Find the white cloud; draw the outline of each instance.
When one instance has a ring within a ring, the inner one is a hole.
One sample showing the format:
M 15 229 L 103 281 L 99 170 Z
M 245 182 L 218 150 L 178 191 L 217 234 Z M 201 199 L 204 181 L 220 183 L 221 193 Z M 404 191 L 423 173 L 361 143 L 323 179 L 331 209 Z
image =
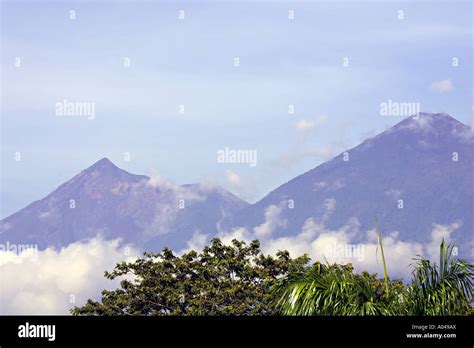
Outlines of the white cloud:
M 198 187 L 188 186 L 182 186 L 177 184 L 170 180 L 161 177 L 157 172 L 153 172 L 150 176 L 149 180 L 145 182 L 147 186 L 152 188 L 157 189 L 161 192 L 170 194 L 181 199 L 192 200 L 199 200 L 202 198 L 198 189 Z M 136 185 L 142 185 L 143 183 L 142 181 Z
M 367 231 L 365 240 L 361 242 L 355 242 L 360 233 L 357 219 L 351 219 L 346 224 L 335 230 L 327 229 L 322 223 L 318 223 L 311 218 L 306 221 L 300 233 L 294 236 L 288 236 L 275 239 L 267 239 L 262 241 L 262 250 L 266 253 L 274 254 L 279 250 L 288 250 L 293 257 L 307 254 L 314 260 L 332 263 L 352 263 L 358 272 L 367 271 L 383 275 L 383 267 L 377 234 L 375 230 Z M 397 278 L 409 279 L 412 270 L 411 265 L 416 257 L 420 255 L 436 261 L 439 256 L 439 246 L 443 237 L 449 243 L 452 232 L 460 226 L 457 222 L 447 226 L 435 225 L 431 234 L 431 239 L 428 244 L 424 245 L 418 242 L 406 240 L 400 240 L 397 232 L 383 235 L 383 244 L 388 273 L 392 279 Z
M 305 149 L 303 150 L 296 150 L 286 153 L 282 155 L 276 159 L 270 162 L 271 168 L 282 169 L 287 169 L 289 168 L 298 162 L 307 158 L 315 158 L 324 160 L 328 160 L 333 156 L 334 150 L 332 146 L 327 145 L 325 146 Z
M 209 236 L 210 235 L 202 233 L 199 231 L 195 231 L 193 234 L 192 238 L 188 241 L 187 242 L 187 247 L 184 249 L 178 252 L 179 255 L 194 250 L 196 251 L 204 249 L 204 248 L 208 242 Z
M 305 253 L 309 255 L 314 260 L 324 261 L 326 259 L 330 262 L 351 262 L 351 261 L 339 255 L 334 255 L 333 251 L 337 245 L 347 245 L 355 236 L 359 235 L 359 221 L 354 218 L 349 220 L 346 224 L 335 230 L 331 230 L 326 228 L 323 222 L 319 222 L 312 218 L 308 218 L 305 222 L 300 233 L 294 236 L 288 236 L 275 239 L 269 239 L 264 241 L 262 248 L 265 252 L 273 254 L 280 250 L 288 250 L 293 257 L 301 255 Z M 327 212 L 331 209 L 330 207 Z
M 357 219 L 351 219 L 343 226 L 335 230 L 326 229 L 323 223 L 318 223 L 309 218 L 304 225 L 300 233 L 295 236 L 284 237 L 273 240 L 265 240 L 262 249 L 269 253 L 275 253 L 279 250 L 288 250 L 293 257 L 306 253 L 314 260 L 342 263 L 352 262 L 357 272 L 366 271 L 379 273 L 379 275 L 383 274 L 383 268 L 377 233 L 374 229 L 365 233 L 366 237 L 362 242 L 354 242 L 361 236 Z M 384 251 L 388 273 L 391 278 L 398 278 L 409 279 L 412 270 L 410 266 L 419 255 L 437 261 L 439 254 L 439 246 L 443 237 L 448 244 L 452 239 L 452 233 L 462 225 L 458 222 L 448 225 L 435 224 L 432 231 L 430 240 L 427 244 L 406 240 L 400 240 L 396 231 L 382 236 Z M 337 252 L 349 248 L 357 252 L 346 254 Z
M 329 218 L 335 209 L 336 205 L 336 200 L 333 198 L 327 198 L 326 200 L 325 198 L 324 205 L 325 211 L 323 215 L 322 220 L 324 222 Z
M 243 227 L 239 227 L 232 230 L 228 232 L 224 231 L 220 231 L 220 232 L 217 237 L 221 239 L 221 241 L 225 244 L 231 244 L 232 240 L 236 239 L 240 241 L 250 242 L 255 238 L 247 229 Z
M 328 187 L 328 183 L 325 181 L 321 181 L 323 182 L 318 182 L 313 185 L 314 186 L 313 191 L 317 191 L 322 190 Z
M 140 253 L 132 246 L 121 245 L 120 240 L 105 241 L 98 237 L 83 243 L 78 242 L 69 245 L 59 250 L 48 249 L 35 252 L 34 257 L 28 251 L 24 251 L 19 254 L 4 251 L 0 252 L 0 272 L 2 279 L 0 286 L 0 314 L 68 314 L 71 307 L 75 305 L 83 305 L 88 298 L 99 298 L 102 289 L 112 289 L 117 287 L 118 280 L 111 281 L 104 278 L 104 271 L 113 269 L 117 262 L 124 260 L 131 261 Z M 71 305 L 70 301 L 73 296 L 76 302 Z
M 401 278 L 408 279 L 411 272 L 410 264 L 412 264 L 415 257 L 423 254 L 423 248 L 422 244 L 415 242 L 399 240 L 396 233 L 390 233 L 392 234 L 382 236 L 383 245 L 387 268 L 387 272 L 392 279 L 397 278 Z M 365 270 L 383 275 L 383 265 L 381 255 L 381 251 L 378 242 L 378 238 L 375 241 L 363 243 L 364 255 L 363 259 L 354 263 L 356 270 L 361 271 Z
M 254 173 L 239 174 L 229 168 L 224 172 L 223 176 L 216 180 L 209 177 L 204 179 L 207 183 L 214 183 L 214 185 L 220 186 L 236 195 L 240 198 L 248 202 L 254 202 L 260 197 Z
M 301 119 L 295 123 L 295 127 L 297 132 L 300 145 L 305 143 L 309 135 L 317 128 L 326 123 L 327 119 L 327 115 L 319 115 L 321 116 L 310 118 L 305 118 Z
M 266 210 L 266 222 L 254 228 L 252 233 L 243 227 L 234 229 L 230 232 L 221 232 L 219 236 L 225 243 L 229 243 L 234 238 L 248 242 L 254 239 L 260 240 L 262 251 L 266 254 L 275 254 L 280 250 L 288 250 L 293 258 L 307 253 L 315 261 L 334 263 L 352 263 L 357 272 L 366 271 L 383 275 L 383 267 L 378 240 L 378 235 L 375 229 L 364 232 L 360 230 L 360 224 L 357 218 L 351 218 L 343 225 L 335 229 L 330 229 L 325 226 L 325 220 L 336 208 L 336 201 L 332 199 L 327 199 L 324 204 L 325 211 L 322 219 L 318 221 L 313 218 L 307 218 L 300 232 L 294 235 L 272 238 L 272 222 L 281 221 L 281 212 L 276 205 L 269 206 Z M 452 239 L 452 233 L 462 225 L 459 221 L 449 225 L 434 224 L 430 240 L 424 244 L 413 241 L 400 239 L 398 231 L 382 233 L 383 244 L 388 273 L 392 279 L 399 278 L 408 280 L 411 274 L 413 261 L 416 257 L 421 256 L 436 261 L 439 256 L 439 246 L 443 237 L 448 244 Z
M 241 185 L 241 179 L 239 175 L 231 170 L 226 170 L 225 175 L 226 179 L 229 184 L 230 185 L 234 187 L 240 187 Z
M 426 255 L 432 259 L 437 259 L 439 255 L 439 248 L 443 238 L 447 243 L 452 240 L 451 234 L 461 226 L 461 222 L 456 222 L 449 225 L 434 224 L 431 233 L 431 239 L 430 243 L 426 247 Z
M 165 234 L 169 232 L 178 215 L 181 210 L 196 202 L 205 200 L 207 192 L 215 188 L 205 185 L 179 185 L 169 180 L 163 178 L 157 173 L 153 173 L 148 180 L 144 180 L 132 186 L 131 191 L 133 198 L 139 200 L 147 200 L 147 197 L 150 197 L 149 202 L 155 202 L 154 196 L 159 195 L 159 204 L 155 204 L 154 209 L 154 214 L 151 223 L 149 220 L 140 222 L 141 226 L 146 237 L 144 238 L 149 238 L 153 236 Z
M 122 246 L 119 240 L 105 241 L 98 237 L 83 243 L 74 243 L 59 250 L 48 249 L 36 252 L 33 257 L 27 250 L 17 254 L 10 252 L 0 252 L 0 273 L 2 277 L 0 303 L 0 314 L 67 314 L 72 305 L 83 305 L 88 298 L 98 299 L 102 289 L 115 289 L 118 285 L 118 280 L 111 281 L 104 278 L 103 274 L 104 270 L 112 270 L 116 263 L 123 260 L 132 261 L 140 254 L 133 246 Z M 382 274 L 383 269 L 376 231 L 367 231 L 365 242 L 353 244 L 355 239 L 361 236 L 357 219 L 351 219 L 344 225 L 334 230 L 328 229 L 322 223 L 309 218 L 297 235 L 273 239 L 266 233 L 261 238 L 263 253 L 275 254 L 279 250 L 288 250 L 294 258 L 307 252 L 314 260 L 342 263 L 352 262 L 358 272 L 365 270 Z M 439 252 L 439 244 L 444 237 L 449 243 L 453 232 L 462 225 L 457 222 L 450 225 L 435 224 L 431 233 L 431 241 L 425 246 L 417 242 L 399 240 L 397 232 L 383 236 L 383 243 L 388 271 L 391 278 L 402 277 L 407 279 L 411 271 L 410 264 L 417 255 L 424 255 L 436 260 Z M 258 237 L 255 230 L 253 234 L 244 228 L 237 228 L 229 232 L 222 232 L 218 235 L 224 243 L 229 244 L 233 238 L 248 242 Z M 201 250 L 208 241 L 208 236 L 197 231 L 188 243 L 188 250 Z M 279 216 L 278 206 L 270 206 L 266 213 L 267 222 L 272 221 Z M 75 297 L 76 303 L 70 304 L 71 296 Z M 328 203 L 327 208 L 331 209 Z
M 295 125 L 297 130 L 301 132 L 307 132 L 325 123 L 327 119 L 327 115 L 322 115 L 315 118 L 308 118 L 299 120 Z
M 253 173 L 238 173 L 230 169 L 226 169 L 221 175 L 215 176 L 206 176 L 199 178 L 199 186 L 206 189 L 207 191 L 214 190 L 218 187 L 222 188 L 243 200 L 247 202 L 255 202 L 260 196 L 259 190 L 257 186 L 256 177 Z
M 430 89 L 435 92 L 442 93 L 448 92 L 453 90 L 454 88 L 454 86 L 451 80 L 447 79 L 448 80 L 443 80 L 434 82 L 430 85 Z
M 321 181 L 323 182 L 316 182 L 313 186 L 313 191 L 317 192 L 318 191 L 325 191 L 323 190 L 329 191 L 333 191 L 338 190 L 344 187 L 346 183 L 338 179 L 331 182 Z
M 254 228 L 254 232 L 257 237 L 265 237 L 270 235 L 279 228 L 284 228 L 287 224 L 287 220 L 281 217 L 282 209 L 281 203 L 280 206 L 272 205 L 268 206 L 265 210 L 265 222 L 262 224 Z

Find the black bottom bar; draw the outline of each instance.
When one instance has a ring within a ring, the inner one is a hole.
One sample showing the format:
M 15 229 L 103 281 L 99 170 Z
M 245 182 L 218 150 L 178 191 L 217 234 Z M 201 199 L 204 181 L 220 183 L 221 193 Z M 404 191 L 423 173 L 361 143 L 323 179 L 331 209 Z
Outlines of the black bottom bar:
M 0 316 L 0 344 L 2 348 L 31 345 L 37 346 L 66 345 L 89 346 L 98 345 L 130 345 L 134 347 L 146 345 L 152 343 L 164 346 L 189 345 L 195 347 L 201 345 L 217 345 L 221 346 L 238 345 L 284 345 L 289 347 L 306 346 L 363 346 L 370 345 L 387 346 L 410 345 L 434 347 L 439 345 L 460 346 L 472 346 L 472 332 L 474 317 L 243 317 L 82 317 L 60 316 Z M 44 337 L 30 337 L 40 335 Z

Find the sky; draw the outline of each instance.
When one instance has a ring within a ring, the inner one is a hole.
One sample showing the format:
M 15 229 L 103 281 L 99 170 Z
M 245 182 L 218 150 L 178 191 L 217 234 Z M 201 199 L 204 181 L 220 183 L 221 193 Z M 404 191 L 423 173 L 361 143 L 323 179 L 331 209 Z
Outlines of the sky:
M 381 115 L 380 104 L 387 101 L 419 103 L 423 112 L 446 112 L 465 124 L 473 125 L 472 60 L 473 5 L 471 1 L 261 1 L 109 1 L 1 1 L 1 182 L 0 219 L 49 194 L 61 184 L 103 157 L 107 157 L 118 166 L 133 173 L 150 175 L 156 173 L 179 184 L 207 181 L 214 182 L 250 202 L 254 202 L 282 184 L 400 121 L 408 115 Z M 225 148 L 257 151 L 258 165 L 218 163 L 217 152 Z M 62 116 L 57 114 L 57 104 L 65 100 L 95 104 L 94 116 Z

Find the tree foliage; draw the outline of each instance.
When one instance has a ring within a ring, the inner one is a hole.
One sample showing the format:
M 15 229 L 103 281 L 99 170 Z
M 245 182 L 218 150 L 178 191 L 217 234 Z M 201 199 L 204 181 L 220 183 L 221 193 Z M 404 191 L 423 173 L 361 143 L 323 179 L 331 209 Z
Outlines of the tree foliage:
M 270 288 L 278 278 L 300 269 L 310 261 L 307 256 L 291 259 L 287 251 L 280 252 L 274 257 L 262 255 L 258 241 L 254 241 L 247 245 L 243 242 L 233 240 L 231 245 L 225 245 L 218 239 L 213 239 L 210 245 L 205 247 L 202 252 L 191 251 L 180 256 L 175 255 L 171 250 L 165 248 L 162 252 L 157 254 L 145 253 L 143 257 L 131 263 L 122 262 L 118 264 L 113 271 L 105 273 L 106 278 L 126 277 L 120 281 L 120 288 L 112 291 L 103 290 L 101 303 L 90 300 L 82 307 L 75 307 L 70 311 L 75 315 L 269 315 L 274 313 Z
M 216 238 L 200 252 L 191 251 L 179 256 L 168 249 L 156 254 L 146 253 L 134 262 L 124 262 L 117 264 L 114 271 L 104 273 L 107 279 L 121 278 L 120 288 L 111 291 L 103 290 L 101 301 L 88 300 L 83 307 L 75 307 L 70 311 L 74 315 L 305 315 L 470 315 L 473 293 L 473 265 L 454 257 L 454 248 L 442 242 L 440 249 L 440 265 L 425 259 L 416 259 L 411 284 L 406 285 L 400 280 L 390 280 L 385 270 L 383 279 L 366 272 L 356 274 L 352 265 L 326 264 L 319 263 L 309 264 L 310 259 L 305 255 L 295 259 L 290 258 L 288 251 L 279 251 L 275 257 L 262 255 L 259 242 L 255 240 L 248 245 L 242 241 L 233 240 L 231 245 L 226 245 Z
M 278 313 L 285 315 L 469 315 L 471 310 L 470 304 L 473 298 L 473 265 L 465 261 L 454 258 L 454 246 L 447 246 L 443 240 L 440 247 L 440 262 L 438 266 L 425 259 L 417 259 L 412 276 L 412 283 L 406 287 L 401 281 L 389 281 L 386 272 L 383 281 L 364 272 L 360 275 L 353 273 L 352 265 L 322 265 L 317 263 L 311 267 L 307 267 L 299 272 L 294 272 L 277 281 L 274 287 L 275 300 Z
M 439 265 L 433 264 L 428 260 L 420 258 L 417 259 L 416 266 L 412 274 L 412 284 L 407 289 L 407 314 L 416 315 L 467 315 L 471 312 L 471 307 L 470 303 L 473 298 L 473 284 L 474 266 L 464 260 L 456 259 L 454 254 L 456 249 L 451 245 L 446 246 L 444 239 L 440 246 L 440 258 Z
M 385 281 L 377 279 L 376 275 L 371 275 L 364 271 L 361 275 L 353 273 L 352 264 L 342 265 L 335 264 L 331 265 L 317 263 L 301 271 L 292 273 L 276 282 L 274 288 L 275 302 L 280 314 L 287 315 L 390 315 L 397 304 L 397 299 L 403 288 L 403 283 L 399 281 L 391 282 L 389 286 L 389 296 L 385 294 L 386 288 Z

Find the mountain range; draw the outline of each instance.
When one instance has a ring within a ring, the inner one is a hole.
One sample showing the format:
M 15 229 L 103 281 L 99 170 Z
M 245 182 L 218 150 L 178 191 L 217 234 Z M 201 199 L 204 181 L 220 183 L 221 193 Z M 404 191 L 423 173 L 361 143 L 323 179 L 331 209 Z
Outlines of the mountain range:
M 200 184 L 176 185 L 163 179 L 128 173 L 104 158 L 60 186 L 50 194 L 2 220 L 0 224 L 0 243 L 35 244 L 41 249 L 52 246 L 57 248 L 101 234 L 106 239 L 121 238 L 126 242 L 134 243 L 149 251 L 156 251 L 166 246 L 176 249 L 183 248 L 196 232 L 217 235 L 219 231 L 242 227 L 256 231 L 266 224 L 271 206 L 278 216 L 277 223 L 271 226 L 273 237 L 288 236 L 300 233 L 306 221 L 311 218 L 323 224 L 327 229 L 336 229 L 349 223 L 361 231 L 373 230 L 377 218 L 383 232 L 395 232 L 404 239 L 425 243 L 429 240 L 435 224 L 446 225 L 457 223 L 457 228 L 452 237 L 460 246 L 461 252 L 471 255 L 474 205 L 474 164 L 473 137 L 471 128 L 446 114 L 432 114 L 422 113 L 407 118 L 392 127 L 280 186 L 254 204 L 249 204 L 222 188 Z
M 36 244 L 40 250 L 50 246 L 58 248 L 74 242 L 93 237 L 99 234 L 106 239 L 120 238 L 127 243 L 131 243 L 145 247 L 149 250 L 157 250 L 164 246 L 176 248 L 192 237 L 194 231 L 206 231 L 216 233 L 216 222 L 227 214 L 234 214 L 249 204 L 230 193 L 217 187 L 207 187 L 200 184 L 179 186 L 167 181 L 142 175 L 131 174 L 117 167 L 108 158 L 103 158 L 59 187 L 46 197 L 33 203 L 1 221 L 0 230 L 0 242 L 7 242 L 19 244 Z

